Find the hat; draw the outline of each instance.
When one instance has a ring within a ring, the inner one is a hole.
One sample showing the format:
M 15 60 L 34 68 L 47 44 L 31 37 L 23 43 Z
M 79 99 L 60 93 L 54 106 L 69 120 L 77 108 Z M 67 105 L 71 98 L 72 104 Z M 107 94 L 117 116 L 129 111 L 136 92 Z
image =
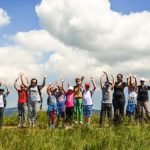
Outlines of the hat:
M 140 82 L 141 81 L 145 82 L 146 81 L 145 78 L 140 78 Z
M 2 88 L 0 88 L 0 91 L 4 91 L 4 89 Z
M 90 87 L 90 83 L 85 83 L 85 87 L 89 88 Z
M 68 90 L 72 90 L 73 92 L 74 88 L 71 86 L 69 86 Z

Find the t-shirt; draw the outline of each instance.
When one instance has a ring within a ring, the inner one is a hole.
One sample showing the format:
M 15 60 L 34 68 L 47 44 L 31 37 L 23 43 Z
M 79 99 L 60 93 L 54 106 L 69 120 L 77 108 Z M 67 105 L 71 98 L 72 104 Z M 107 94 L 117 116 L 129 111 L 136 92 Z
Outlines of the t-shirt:
M 27 91 L 22 90 L 24 91 L 20 90 L 18 90 L 18 103 L 27 103 L 27 100 L 28 96 Z
M 4 99 L 9 95 L 5 94 L 1 94 L 3 95 L 0 95 L 0 108 L 3 108 L 4 106 Z
M 67 108 L 74 107 L 74 99 L 75 97 L 74 92 L 68 93 L 70 92 L 66 92 L 65 94 L 66 98 L 66 100 L 65 104 Z
M 89 91 L 84 90 L 83 93 L 83 105 L 93 105 L 92 96 L 94 92 L 94 90 L 87 90 Z
M 65 103 L 66 97 L 65 99 L 65 94 L 61 94 L 60 96 L 59 93 L 56 97 L 57 101 L 57 107 L 60 108 L 65 107 Z
M 139 86 L 138 87 L 138 96 L 137 100 L 140 101 L 148 101 L 148 90 L 150 90 L 150 86 L 146 86 L 142 87 L 141 85 Z
M 54 95 L 49 95 L 47 101 L 47 105 L 57 105 L 57 103 L 56 96 Z
M 113 90 L 110 88 L 112 88 L 111 85 L 107 85 L 109 86 L 103 86 L 102 91 L 102 103 L 112 103 L 113 95 Z
M 135 91 L 128 91 L 128 102 L 136 103 L 137 97 L 137 92 Z
M 28 93 L 28 100 L 31 102 L 36 102 L 41 101 L 40 94 L 39 93 L 38 86 L 34 86 L 36 87 L 30 87 Z
M 125 100 L 124 88 L 128 85 L 126 84 L 128 83 L 122 82 L 122 84 L 118 86 L 117 82 L 116 81 L 114 88 L 114 95 L 113 93 L 114 100 L 119 100 L 117 99 L 121 100 Z
M 80 89 L 78 86 L 74 86 L 75 98 L 82 98 L 82 90 L 83 92 L 82 86 Z

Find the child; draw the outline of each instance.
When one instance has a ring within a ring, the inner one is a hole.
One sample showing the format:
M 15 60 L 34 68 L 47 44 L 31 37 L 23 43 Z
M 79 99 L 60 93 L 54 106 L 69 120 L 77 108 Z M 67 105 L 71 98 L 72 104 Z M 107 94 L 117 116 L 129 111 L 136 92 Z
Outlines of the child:
M 82 82 L 84 79 L 84 77 L 80 77 L 82 78 L 77 78 L 75 79 L 76 85 L 75 87 L 74 85 L 75 99 L 75 107 L 74 112 L 75 110 L 76 119 L 75 123 L 78 123 L 78 119 L 79 120 L 80 124 L 83 124 L 83 117 L 82 102 L 82 92 L 83 94 Z
M 135 116 L 136 108 L 137 94 L 137 81 L 135 77 L 134 76 L 135 82 L 134 84 L 132 80 L 133 77 L 131 75 L 127 78 L 128 88 L 128 102 L 126 111 L 126 115 L 131 119 L 131 116 Z
M 65 99 L 66 101 L 65 95 L 63 91 L 62 87 L 57 84 L 58 90 L 57 94 L 56 92 L 57 106 L 57 126 L 59 126 L 60 118 L 62 118 L 62 127 L 64 127 L 65 117 Z
M 91 80 L 91 81 L 93 85 L 93 90 L 90 90 L 90 83 L 86 83 L 85 85 L 85 89 L 83 91 L 83 110 L 84 118 L 84 122 L 86 125 L 90 125 L 92 112 L 92 108 L 93 104 L 92 99 L 93 94 L 96 89 L 96 85 L 92 77 Z
M 73 87 L 68 84 L 68 91 L 65 91 L 64 88 L 64 80 L 62 80 L 62 88 L 65 94 L 66 98 L 66 103 L 65 101 L 66 109 L 66 122 L 69 128 L 73 127 L 72 126 L 73 119 L 74 105 L 74 91 Z
M 57 115 L 57 103 L 56 96 L 57 88 L 52 87 L 52 84 L 50 84 L 47 89 L 48 99 L 47 98 L 48 111 L 49 121 L 49 125 L 51 128 L 55 128 Z
M 104 72 L 104 75 L 101 76 L 100 81 L 100 86 L 102 90 L 102 101 L 101 105 L 100 120 L 100 125 L 104 125 L 103 124 L 105 120 L 106 112 L 110 123 L 112 123 L 112 103 L 113 95 L 114 83 L 114 79 L 112 75 L 112 80 L 110 83 L 107 73 Z M 104 85 L 103 86 L 102 79 L 103 76 L 106 76 L 106 81 Z
M 4 113 L 4 109 L 6 106 L 6 98 L 10 92 L 9 92 L 7 84 L 5 86 L 7 90 L 7 91 L 4 95 L 4 89 L 2 88 L 0 88 L 0 128 L 2 128 L 3 122 Z
M 26 127 L 27 119 L 27 99 L 28 97 L 27 90 L 24 85 L 20 85 L 20 89 L 18 89 L 16 85 L 18 80 L 20 79 L 18 78 L 15 80 L 14 87 L 16 89 L 18 93 L 18 126 L 19 128 L 22 126 L 21 123 L 23 118 L 24 124 L 23 122 L 23 127 Z

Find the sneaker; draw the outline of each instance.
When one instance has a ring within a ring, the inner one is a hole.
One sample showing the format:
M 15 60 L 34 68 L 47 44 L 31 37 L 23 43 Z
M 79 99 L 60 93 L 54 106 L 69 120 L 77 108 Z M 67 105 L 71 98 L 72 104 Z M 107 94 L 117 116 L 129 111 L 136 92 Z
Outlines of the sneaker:
M 23 127 L 26 128 L 26 123 L 25 124 L 24 122 Z
M 21 128 L 21 123 L 19 123 L 18 126 L 18 128 Z
M 37 127 L 36 126 L 35 122 L 34 124 L 33 122 L 33 128 Z
M 78 124 L 78 121 L 73 122 L 76 124 Z
M 81 122 L 80 120 L 80 124 L 83 124 L 82 120 Z

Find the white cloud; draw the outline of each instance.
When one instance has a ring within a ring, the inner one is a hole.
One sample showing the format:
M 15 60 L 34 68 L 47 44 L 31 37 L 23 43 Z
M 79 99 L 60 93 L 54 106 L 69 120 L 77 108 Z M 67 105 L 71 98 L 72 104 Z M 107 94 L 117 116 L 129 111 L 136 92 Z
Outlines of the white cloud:
M 1 27 L 10 23 L 10 17 L 8 16 L 6 11 L 1 8 L 0 9 L 0 27 Z
M 110 9 L 110 2 L 107 0 L 81 0 L 83 1 L 75 0 L 42 0 L 41 4 L 36 7 L 36 11 L 43 29 L 41 30 L 34 30 L 27 32 L 19 32 L 9 38 L 16 44 L 14 46 L 4 47 L 0 49 L 2 58 L 0 67 L 3 67 L 3 72 L 0 77 L 8 79 L 10 78 L 14 78 L 18 72 L 22 71 L 28 74 L 41 76 L 46 73 L 54 73 L 60 76 L 65 76 L 69 78 L 81 75 L 99 77 L 102 70 L 105 70 L 113 74 L 119 73 L 120 72 L 126 74 L 132 72 L 134 72 L 140 76 L 142 75 L 147 76 L 150 71 L 149 67 L 150 51 L 149 52 L 150 46 L 148 39 L 150 38 L 150 13 L 145 11 L 144 12 L 134 13 L 127 15 L 123 15 Z M 9 72 L 9 70 L 16 73 L 11 76 L 5 74 Z

